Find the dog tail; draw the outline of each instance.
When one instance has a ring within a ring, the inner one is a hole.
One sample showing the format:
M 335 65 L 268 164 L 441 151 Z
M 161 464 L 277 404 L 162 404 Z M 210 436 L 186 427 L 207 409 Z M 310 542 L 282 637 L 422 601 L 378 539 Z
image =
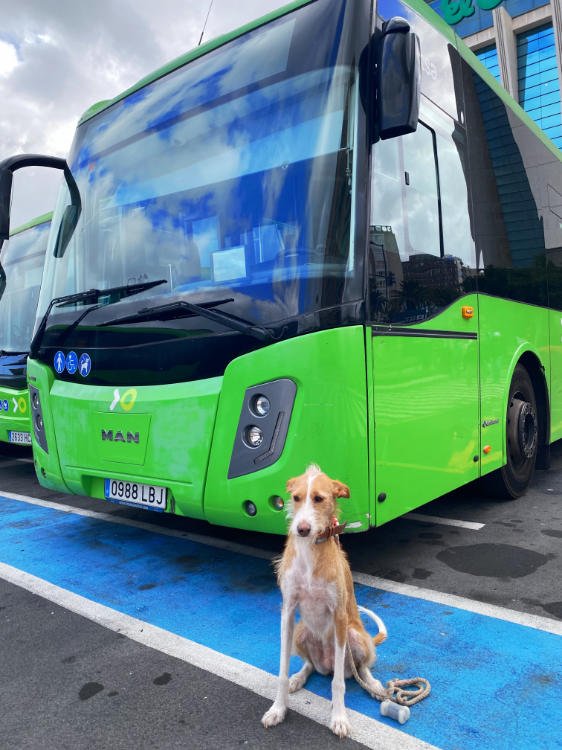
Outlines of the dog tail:
M 385 641 L 388 635 L 388 633 L 385 625 L 381 618 L 372 611 L 364 607 L 359 605 L 358 608 L 360 612 L 370 617 L 377 625 L 379 631 L 377 635 L 373 637 L 373 641 L 375 645 L 379 645 Z

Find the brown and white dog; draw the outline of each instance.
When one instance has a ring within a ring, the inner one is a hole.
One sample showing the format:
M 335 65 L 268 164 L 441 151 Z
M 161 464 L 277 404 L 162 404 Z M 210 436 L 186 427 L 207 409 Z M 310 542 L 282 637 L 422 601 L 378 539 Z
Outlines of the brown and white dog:
M 349 488 L 344 484 L 327 476 L 317 465 L 311 465 L 304 474 L 287 482 L 287 491 L 292 494 L 288 512 L 290 523 L 284 552 L 277 565 L 277 575 L 282 594 L 281 641 L 279 684 L 275 701 L 261 719 L 266 729 L 283 721 L 286 715 L 288 694 L 301 689 L 314 670 L 323 675 L 332 674 L 332 707 L 330 727 L 339 738 L 348 736 L 351 729 L 344 704 L 345 678 L 357 673 L 371 694 L 384 699 L 386 694 L 382 684 L 371 675 L 370 668 L 375 660 L 375 646 L 386 640 L 387 632 L 382 620 L 369 610 L 357 606 L 350 567 L 337 535 L 339 531 L 337 499 L 350 497 Z M 373 638 L 367 633 L 360 618 L 360 608 L 377 623 L 380 632 Z M 288 672 L 290 655 L 293 650 L 304 659 L 304 666 L 289 679 Z M 301 620 L 295 625 L 295 614 L 298 607 Z

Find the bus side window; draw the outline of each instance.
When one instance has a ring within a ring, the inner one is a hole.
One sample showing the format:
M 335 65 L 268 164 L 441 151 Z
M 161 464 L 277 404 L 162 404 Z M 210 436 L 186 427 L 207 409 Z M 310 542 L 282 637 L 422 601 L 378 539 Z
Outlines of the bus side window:
M 549 303 L 560 306 L 560 273 L 554 264 L 560 264 L 562 238 L 561 209 L 562 183 L 559 159 L 553 154 L 532 130 L 521 123 L 515 111 L 511 110 L 485 80 L 463 63 L 470 169 L 472 184 L 474 233 L 477 241 L 479 266 L 478 289 L 488 294 L 542 306 Z
M 424 117 L 415 133 L 376 143 L 373 148 L 373 174 L 371 190 L 370 251 L 370 291 L 371 317 L 374 322 L 414 323 L 432 317 L 471 287 L 467 280 L 475 274 L 475 249 L 470 230 L 468 194 L 464 165 L 464 132 L 454 120 L 426 103 Z
M 390 227 L 396 239 L 397 248 L 402 261 L 407 262 L 411 256 L 425 253 L 440 256 L 437 178 L 432 132 L 421 124 L 415 133 L 377 143 L 374 148 L 374 176 L 371 203 L 371 214 L 376 224 Z
M 419 291 L 433 274 L 435 265 L 441 254 L 438 185 L 433 132 L 421 123 L 415 133 L 376 143 L 374 147 L 369 245 L 371 318 L 377 322 L 415 322 L 428 317 L 430 308 L 426 294 Z
M 442 228 L 442 257 L 449 263 L 451 274 L 456 267 L 458 292 L 475 290 L 476 263 L 476 248 L 470 221 L 471 211 L 467 173 L 467 146 L 466 131 L 460 124 L 436 108 L 432 108 L 429 116 L 435 132 L 435 141 L 438 164 L 440 207 L 440 216 Z

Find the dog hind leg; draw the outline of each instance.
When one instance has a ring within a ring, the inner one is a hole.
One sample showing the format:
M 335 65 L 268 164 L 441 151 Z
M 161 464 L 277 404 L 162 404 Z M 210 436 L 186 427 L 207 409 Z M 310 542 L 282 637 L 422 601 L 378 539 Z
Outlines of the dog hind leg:
M 303 667 L 289 679 L 289 693 L 294 693 L 301 689 L 314 671 L 318 671 L 321 674 L 327 674 L 333 670 L 331 668 L 326 671 L 324 664 L 325 658 L 324 653 L 325 649 L 322 641 L 315 637 L 305 625 L 302 621 L 296 624 L 294 635 L 294 651 L 303 659 L 304 663 Z
M 315 671 L 312 663 L 307 658 L 302 668 L 289 678 L 289 685 L 288 689 L 289 693 L 293 693 L 303 688 L 311 674 Z
M 354 676 L 360 686 L 364 689 L 373 697 L 379 700 L 384 700 L 387 696 L 386 692 L 380 681 L 374 678 L 370 670 L 375 661 L 376 656 L 372 638 L 365 632 L 360 632 L 353 628 L 350 628 L 348 634 L 348 650 L 346 656 L 346 677 Z M 352 660 L 359 678 L 358 680 L 352 667 Z
M 381 682 L 373 677 L 369 668 L 366 664 L 359 665 L 357 671 L 359 676 L 364 684 L 360 686 L 365 688 L 370 695 L 380 701 L 384 700 L 388 697 L 386 689 L 383 686 Z

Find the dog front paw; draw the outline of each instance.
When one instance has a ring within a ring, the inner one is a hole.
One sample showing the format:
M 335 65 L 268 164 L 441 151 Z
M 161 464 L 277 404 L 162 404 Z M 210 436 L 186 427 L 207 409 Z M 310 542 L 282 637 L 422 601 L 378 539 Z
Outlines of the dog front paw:
M 286 713 L 286 707 L 280 706 L 274 703 L 270 708 L 263 716 L 261 720 L 263 727 L 268 728 L 274 726 L 280 723 L 284 720 Z
M 351 725 L 346 715 L 344 714 L 339 714 L 335 716 L 332 716 L 330 726 L 332 732 L 341 738 L 345 738 L 349 736 L 351 732 Z

